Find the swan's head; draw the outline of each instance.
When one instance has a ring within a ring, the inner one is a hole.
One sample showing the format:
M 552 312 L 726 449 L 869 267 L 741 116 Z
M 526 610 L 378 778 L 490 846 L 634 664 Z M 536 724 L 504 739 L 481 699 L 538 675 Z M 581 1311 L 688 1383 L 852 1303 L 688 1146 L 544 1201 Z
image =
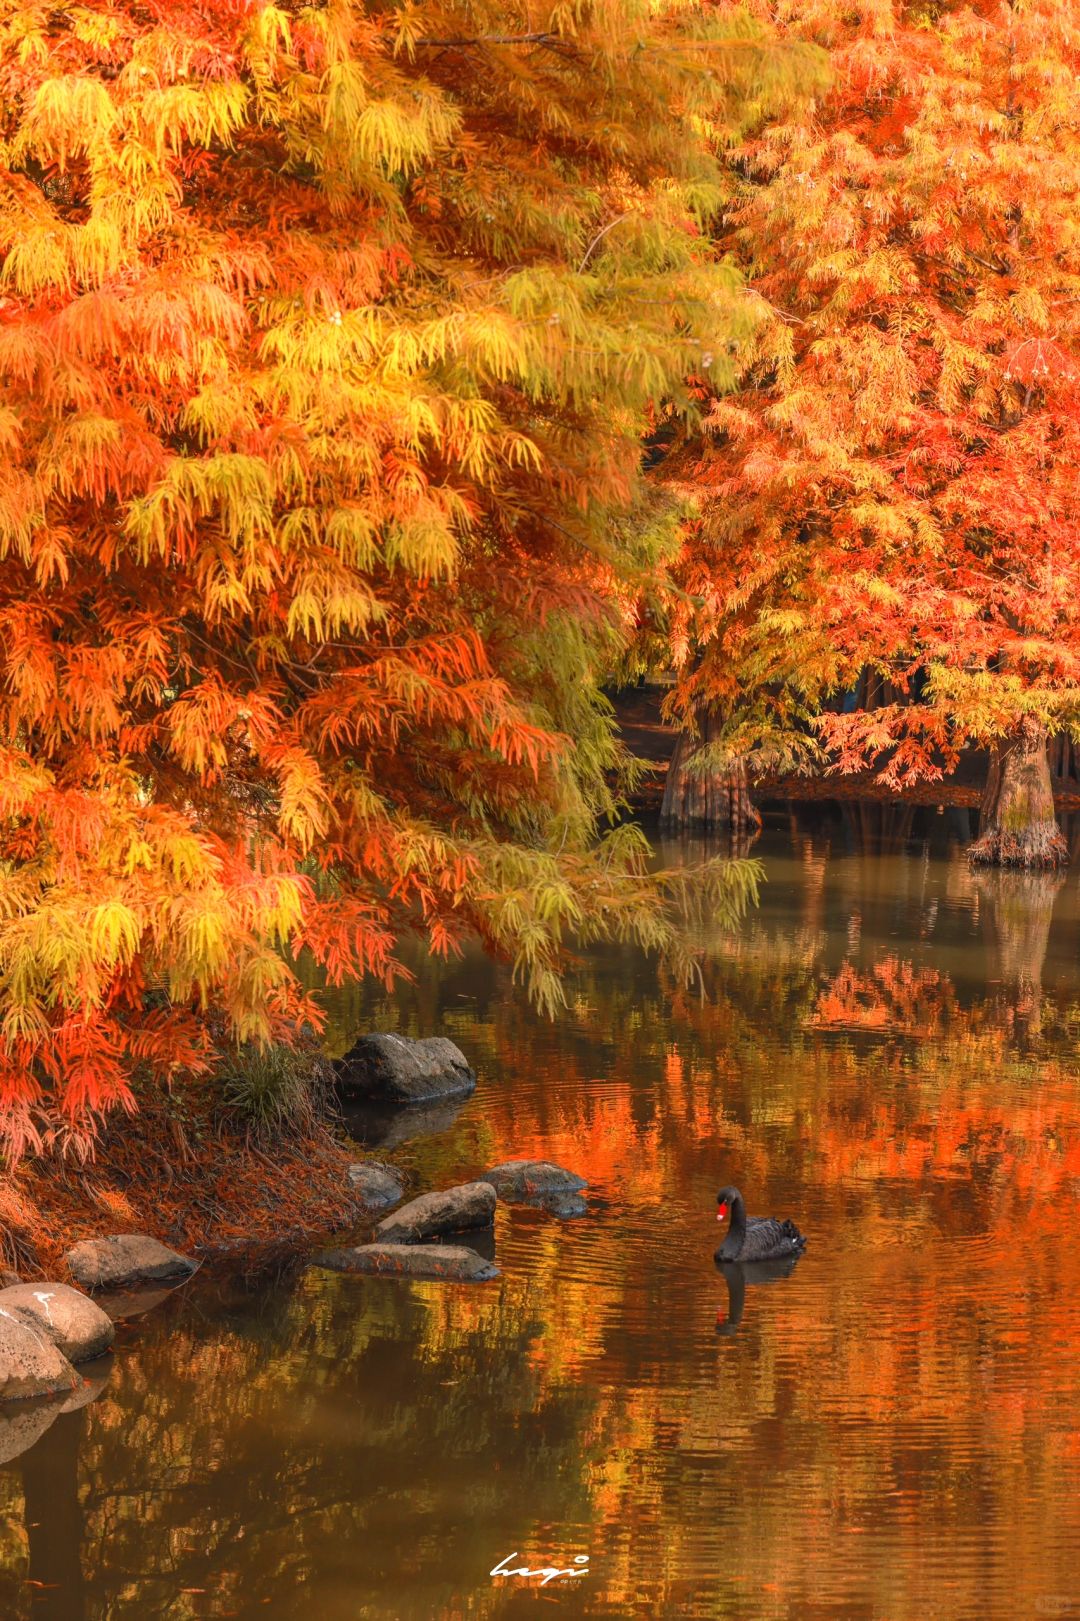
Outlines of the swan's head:
M 739 1190 L 731 1185 L 720 1190 L 717 1196 L 717 1221 L 723 1221 L 727 1217 L 734 1201 L 739 1198 Z

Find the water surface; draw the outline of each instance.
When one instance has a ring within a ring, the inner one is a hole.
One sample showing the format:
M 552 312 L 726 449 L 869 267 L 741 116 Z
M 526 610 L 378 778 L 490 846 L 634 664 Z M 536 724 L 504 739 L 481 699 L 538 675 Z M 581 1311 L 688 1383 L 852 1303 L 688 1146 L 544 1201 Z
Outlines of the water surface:
M 363 1027 L 451 1035 L 481 1072 L 477 1095 L 403 1140 L 399 1120 L 354 1123 L 423 1187 L 448 1185 L 508 1155 L 550 1156 L 589 1177 L 590 1215 L 573 1223 L 501 1208 L 496 1229 L 499 1282 L 475 1287 L 352 1278 L 313 1271 L 236 1278 L 208 1272 L 122 1332 L 106 1389 L 0 1468 L 0 1614 L 21 1618 L 265 1616 L 340 1621 L 541 1615 L 883 1621 L 1080 1614 L 1080 1337 L 1077 1332 L 1080 1213 L 1080 879 L 972 877 L 958 852 L 962 830 L 948 815 L 859 822 L 781 813 L 758 845 L 769 873 L 760 908 L 737 933 L 709 936 L 703 1002 L 630 950 L 590 953 L 573 976 L 568 1016 L 553 1026 L 531 1014 L 506 971 L 473 956 L 450 966 L 419 963 L 416 983 L 392 998 L 360 989 L 334 999 L 332 1037 L 341 1046 Z M 715 1188 L 742 1186 L 752 1212 L 795 1217 L 811 1242 L 791 1276 L 730 1291 L 713 1263 Z M 509 1554 L 515 1565 L 588 1566 L 547 1586 L 488 1575 Z

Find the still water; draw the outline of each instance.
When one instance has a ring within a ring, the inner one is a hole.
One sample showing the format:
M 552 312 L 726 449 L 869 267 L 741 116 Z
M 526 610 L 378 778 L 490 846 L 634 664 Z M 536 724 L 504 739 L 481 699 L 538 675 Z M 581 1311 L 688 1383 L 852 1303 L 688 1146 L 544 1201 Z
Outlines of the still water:
M 572 1222 L 500 1208 L 495 1243 L 501 1279 L 482 1287 L 354 1278 L 309 1270 L 237 1279 L 210 1270 L 121 1332 L 108 1383 L 92 1404 L 60 1418 L 0 1471 L 0 1614 L 16 1618 L 272 1617 L 340 1621 L 549 1616 L 885 1621 L 1080 1614 L 1080 973 L 1080 877 L 1022 879 L 969 874 L 949 814 L 864 823 L 782 810 L 756 846 L 768 873 L 760 907 L 737 932 L 707 939 L 706 1000 L 684 993 L 633 952 L 595 953 L 578 965 L 566 1019 L 552 1026 L 531 1014 L 505 971 L 472 957 L 448 968 L 419 964 L 416 984 L 392 998 L 360 990 L 333 1002 L 333 1036 L 340 1048 L 362 1027 L 451 1035 L 481 1073 L 476 1096 L 403 1139 L 393 1121 L 355 1122 L 379 1155 L 405 1165 L 420 1187 L 449 1185 L 506 1156 L 552 1157 L 590 1179 L 590 1214 Z M 738 1183 L 752 1213 L 794 1217 L 810 1242 L 791 1276 L 730 1293 L 713 1262 L 715 1188 Z M 585 1570 L 547 1585 L 488 1575 L 505 1561 Z

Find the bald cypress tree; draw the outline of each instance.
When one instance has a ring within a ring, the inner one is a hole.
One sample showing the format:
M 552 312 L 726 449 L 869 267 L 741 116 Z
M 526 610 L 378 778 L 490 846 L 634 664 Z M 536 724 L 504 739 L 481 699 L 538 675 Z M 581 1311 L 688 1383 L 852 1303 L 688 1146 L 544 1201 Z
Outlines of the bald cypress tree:
M 689 403 L 684 379 L 753 319 L 735 271 L 719 262 L 704 226 L 718 196 L 716 164 L 700 131 L 729 117 L 740 96 L 800 72 L 749 21 L 717 11 L 623 0 L 522 15 L 493 4 L 409 6 L 377 15 L 361 4 L 147 4 L 93 0 L 75 8 L 2 0 L 0 21 L 0 1096 L 11 1151 L 59 1136 L 84 1144 L 103 1110 L 134 1105 L 136 1079 L 212 1072 L 228 1043 L 277 1041 L 320 1017 L 287 963 L 306 949 L 329 976 L 394 975 L 402 930 L 447 951 L 469 930 L 513 962 L 542 1006 L 555 1007 L 563 939 L 620 933 L 660 947 L 674 940 L 665 894 L 647 876 L 635 833 L 595 834 L 614 806 L 620 758 L 597 684 L 629 633 L 637 590 L 661 542 L 644 505 L 637 523 L 612 523 L 640 501 L 640 435 L 656 402 Z

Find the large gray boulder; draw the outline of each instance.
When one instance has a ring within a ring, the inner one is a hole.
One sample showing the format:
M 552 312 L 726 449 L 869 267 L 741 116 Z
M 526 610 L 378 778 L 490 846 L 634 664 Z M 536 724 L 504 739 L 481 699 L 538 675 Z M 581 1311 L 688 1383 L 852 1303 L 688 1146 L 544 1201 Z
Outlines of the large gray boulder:
M 492 1185 L 500 1199 L 507 1203 L 520 1203 L 547 1211 L 563 1219 L 584 1215 L 588 1208 L 581 1194 L 588 1185 L 584 1178 L 549 1161 L 521 1159 L 502 1162 L 483 1173 L 479 1179 Z
M 346 1174 L 350 1188 L 364 1209 L 372 1211 L 386 1208 L 399 1202 L 403 1198 L 404 1189 L 401 1174 L 391 1166 L 372 1161 L 355 1163 L 349 1166 Z
M 91 1290 L 117 1289 L 140 1283 L 184 1279 L 197 1270 L 197 1263 L 145 1235 L 115 1235 L 82 1241 L 67 1252 L 64 1258 L 74 1279 L 84 1288 Z
M 110 1347 L 115 1336 L 115 1325 L 102 1309 L 84 1294 L 61 1283 L 20 1284 L 0 1290 L 0 1310 L 20 1315 L 45 1334 L 71 1363 L 80 1363 L 98 1357 Z
M 464 1246 L 377 1243 L 328 1251 L 314 1257 L 313 1265 L 327 1269 L 351 1273 L 468 1282 L 488 1281 L 499 1276 L 497 1267 L 473 1250 Z
M 46 1333 L 20 1312 L 10 1311 L 0 1307 L 0 1401 L 18 1400 L 61 1393 L 68 1394 L 79 1385 L 79 1375 Z
M 345 1097 L 358 1097 L 404 1105 L 414 1104 L 471 1093 L 476 1086 L 476 1076 L 459 1049 L 446 1038 L 436 1036 L 414 1041 L 389 1032 L 362 1036 L 345 1056 L 334 1062 L 339 1089 Z
M 376 1239 L 384 1243 L 417 1243 L 446 1234 L 491 1226 L 494 1220 L 496 1197 L 494 1188 L 487 1182 L 476 1181 L 441 1191 L 428 1193 L 415 1198 L 379 1222 L 375 1230 Z

